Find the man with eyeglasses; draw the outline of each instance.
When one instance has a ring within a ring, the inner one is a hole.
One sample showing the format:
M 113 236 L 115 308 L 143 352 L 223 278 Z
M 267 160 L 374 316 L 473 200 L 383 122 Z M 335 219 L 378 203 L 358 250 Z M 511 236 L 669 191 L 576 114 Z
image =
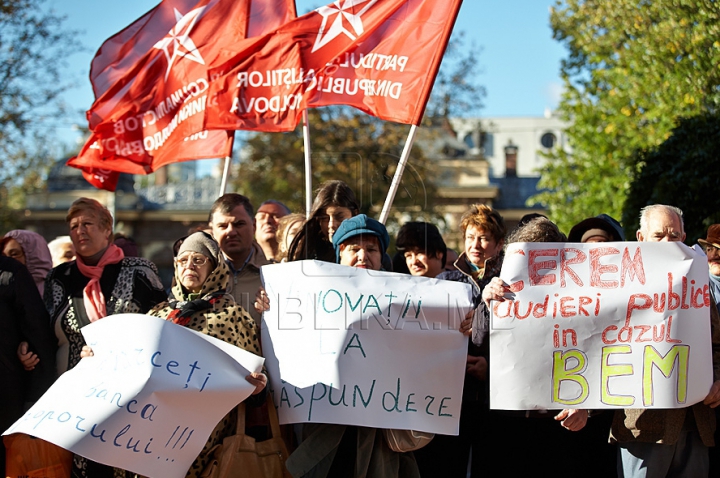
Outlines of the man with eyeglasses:
M 698 239 L 698 243 L 703 247 L 707 255 L 709 270 L 709 281 L 710 291 L 714 302 L 720 312 L 720 305 L 717 305 L 720 298 L 720 224 L 713 224 L 708 227 L 705 239 Z M 720 433 L 716 428 L 715 437 L 715 447 L 710 449 L 710 476 L 720 468 L 720 438 Z M 716 408 L 716 419 L 718 416 L 718 411 Z

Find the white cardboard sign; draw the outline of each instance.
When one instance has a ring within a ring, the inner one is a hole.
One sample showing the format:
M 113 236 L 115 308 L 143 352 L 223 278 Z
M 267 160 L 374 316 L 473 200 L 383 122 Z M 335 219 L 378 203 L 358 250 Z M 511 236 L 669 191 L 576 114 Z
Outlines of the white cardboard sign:
M 78 365 L 62 375 L 28 412 L 3 434 L 24 433 L 42 438 L 92 460 L 155 478 L 183 477 L 205 444 L 212 430 L 227 412 L 251 394 L 255 388 L 244 379 L 249 371 L 261 371 L 263 359 L 231 345 L 157 317 L 137 314 L 118 314 L 101 319 L 81 329 L 86 341 L 93 349 L 94 357 L 82 359 Z
M 465 284 L 394 273 L 373 271 L 315 261 L 300 261 L 261 267 L 261 273 L 271 304 L 270 310 L 264 313 L 262 332 L 263 350 L 281 423 L 313 422 L 356 425 L 380 428 L 412 429 L 445 434 L 457 434 L 467 351 L 467 339 L 458 331 L 460 323 L 471 307 L 471 288 Z
M 703 401 L 713 381 L 710 335 L 710 300 L 707 259 L 702 252 L 679 243 L 614 242 L 593 244 L 525 243 L 511 244 L 507 251 L 500 277 L 512 288 L 511 300 L 492 303 L 490 341 L 491 409 L 630 408 L 681 408 Z

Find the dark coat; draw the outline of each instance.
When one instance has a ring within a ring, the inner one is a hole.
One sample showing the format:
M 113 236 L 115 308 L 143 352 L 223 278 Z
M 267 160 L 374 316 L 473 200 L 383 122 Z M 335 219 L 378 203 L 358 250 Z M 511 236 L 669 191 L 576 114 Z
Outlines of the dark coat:
M 502 261 L 502 256 L 491 259 L 486 262 L 482 276 L 475 280 L 467 263 L 464 251 L 454 263 L 455 271 L 446 271 L 438 275 L 437 279 L 448 280 L 470 284 L 472 288 L 472 294 L 473 306 L 477 308 L 482 302 L 482 291 L 492 278 L 499 275 Z M 487 324 L 487 319 L 484 315 L 477 313 L 473 325 L 473 331 L 476 335 L 478 330 L 482 330 L 479 341 L 474 337 L 468 344 L 468 355 L 484 357 L 489 363 L 489 342 L 487 338 L 488 329 Z M 463 401 L 474 400 L 488 403 L 488 389 L 487 384 L 466 373 L 463 392 Z
M 50 318 L 44 306 L 37 287 L 27 268 L 16 260 L 8 257 L 0 257 L 0 381 L 3 391 L 0 395 L 0 426 L 4 431 L 22 415 L 25 403 L 37 400 L 55 380 L 56 374 L 55 364 L 57 343 L 50 326 Z M 17 355 L 18 346 L 23 341 L 29 342 L 29 349 L 38 355 L 40 361 L 33 371 L 25 371 Z

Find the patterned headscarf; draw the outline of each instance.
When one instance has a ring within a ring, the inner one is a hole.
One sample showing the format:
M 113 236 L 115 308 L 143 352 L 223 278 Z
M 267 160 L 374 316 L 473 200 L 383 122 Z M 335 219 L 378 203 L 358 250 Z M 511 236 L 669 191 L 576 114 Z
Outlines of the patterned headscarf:
M 175 266 L 175 284 L 168 300 L 154 307 L 150 314 L 168 319 L 180 325 L 186 326 L 195 315 L 204 313 L 207 309 L 223 310 L 235 305 L 235 301 L 231 295 L 226 292 L 230 283 L 231 273 L 229 267 L 224 260 L 220 260 L 205 280 L 197 297 L 191 300 L 191 295 L 181 284 L 180 268 Z

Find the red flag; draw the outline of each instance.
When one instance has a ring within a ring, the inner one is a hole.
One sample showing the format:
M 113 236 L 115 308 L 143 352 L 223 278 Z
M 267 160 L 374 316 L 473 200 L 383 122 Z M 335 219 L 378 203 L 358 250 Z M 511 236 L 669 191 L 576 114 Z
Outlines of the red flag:
M 341 104 L 349 105 L 386 120 L 417 125 L 420 121 L 462 0 L 337 0 L 283 26 L 275 32 L 256 39 L 246 40 L 235 55 L 224 52 L 214 61 L 209 73 L 212 80 L 208 102 L 213 106 L 205 111 L 207 129 L 248 129 L 286 131 L 296 127 L 302 108 Z
M 91 168 L 87 169 L 82 169 L 82 174 L 85 180 L 96 188 L 111 191 L 115 191 L 119 178 L 120 173 L 115 171 Z
M 226 131 L 214 130 L 216 131 L 203 131 L 186 138 L 181 142 L 173 142 L 163 147 L 162 155 L 151 164 L 139 163 L 128 157 L 118 156 L 103 158 L 101 154 L 102 150 L 114 150 L 118 148 L 121 140 L 115 137 L 104 138 L 96 133 L 92 134 L 76 157 L 70 159 L 67 164 L 70 166 L 82 169 L 88 173 L 90 168 L 123 172 L 133 174 L 148 174 L 169 163 L 195 159 L 216 158 L 228 156 L 232 146 L 230 134 Z
M 209 83 L 207 74 L 208 62 L 222 49 L 232 48 L 251 34 L 263 34 L 294 18 L 295 9 L 293 0 L 165 0 L 128 27 L 105 42 L 92 62 L 90 78 L 97 98 L 87 114 L 92 135 L 78 156 L 67 163 L 82 168 L 109 169 L 131 173 L 147 174 L 166 164 L 180 161 L 227 156 L 232 150 L 231 134 L 219 131 L 203 131 L 203 117 Z

